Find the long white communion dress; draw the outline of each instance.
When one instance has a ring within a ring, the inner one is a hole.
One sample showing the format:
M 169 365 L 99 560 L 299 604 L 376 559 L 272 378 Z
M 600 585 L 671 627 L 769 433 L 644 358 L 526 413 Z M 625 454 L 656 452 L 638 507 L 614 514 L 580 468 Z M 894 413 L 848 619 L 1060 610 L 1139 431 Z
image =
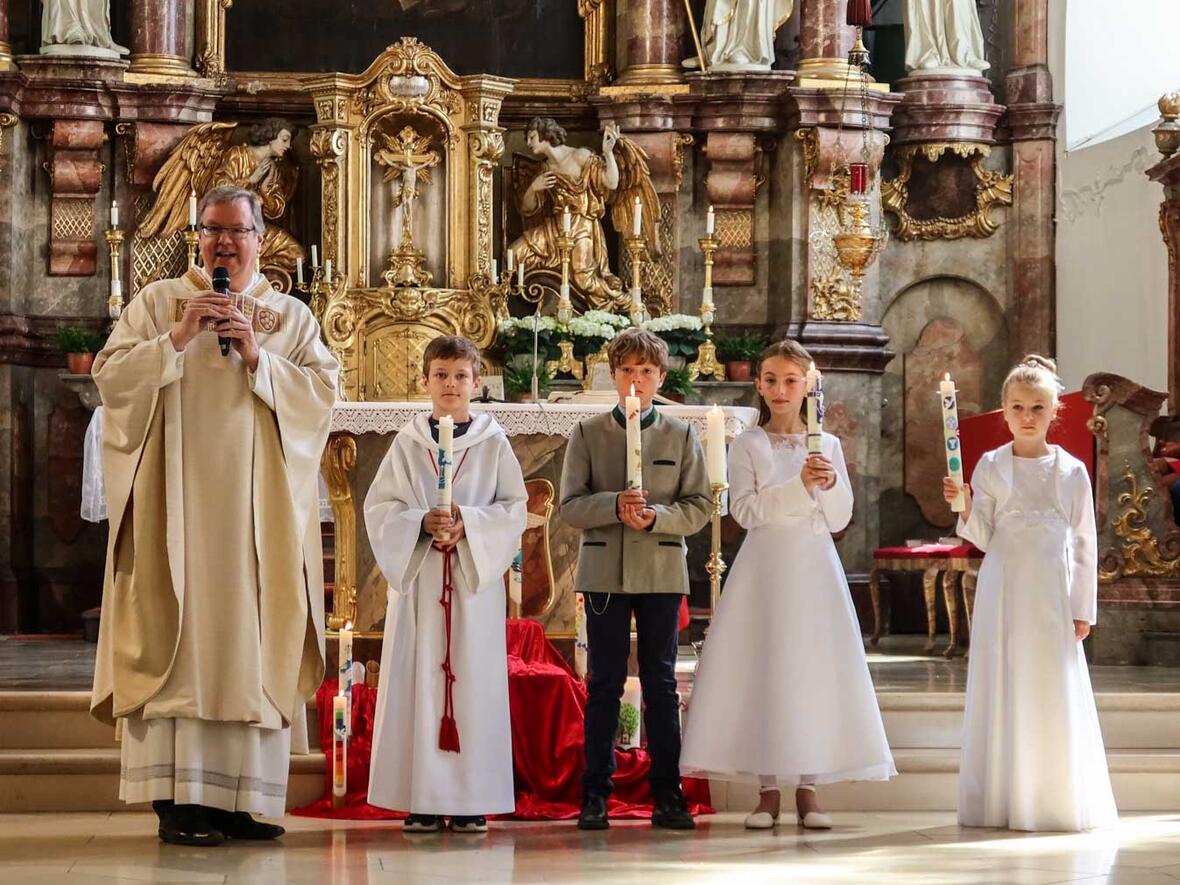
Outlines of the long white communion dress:
M 1075 639 L 1073 620 L 1095 623 L 1097 607 L 1096 531 L 1091 486 L 1085 465 L 1058 447 L 1042 458 L 1017 458 L 1010 444 L 986 454 L 977 465 L 972 482 L 974 500 L 969 520 L 959 523 L 959 534 L 986 552 L 979 575 L 972 631 L 960 773 L 958 816 L 962 826 L 1007 827 L 1016 830 L 1081 831 L 1114 823 L 1117 816 L 1095 704 L 1082 644 Z
M 749 532 L 732 567 L 707 637 L 688 710 L 681 766 L 685 774 L 756 783 L 764 787 L 852 780 L 886 780 L 896 773 L 864 655 L 863 642 L 844 573 L 831 533 L 843 529 L 852 517 L 853 497 L 839 439 L 825 432 L 822 450 L 835 466 L 837 480 L 832 489 L 809 494 L 799 475 L 807 456 L 805 434 L 773 435 L 758 427 L 741 434 L 730 447 L 730 514 Z

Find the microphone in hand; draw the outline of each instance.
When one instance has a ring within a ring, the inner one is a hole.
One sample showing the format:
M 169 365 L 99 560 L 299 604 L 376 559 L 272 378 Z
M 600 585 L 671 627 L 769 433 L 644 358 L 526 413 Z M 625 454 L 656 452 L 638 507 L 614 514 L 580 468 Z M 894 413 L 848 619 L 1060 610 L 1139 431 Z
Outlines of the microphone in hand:
M 228 296 L 230 279 L 228 270 L 223 267 L 217 267 L 213 269 L 212 282 L 213 292 Z M 217 338 L 222 356 L 228 356 L 231 346 L 231 339 L 220 334 Z

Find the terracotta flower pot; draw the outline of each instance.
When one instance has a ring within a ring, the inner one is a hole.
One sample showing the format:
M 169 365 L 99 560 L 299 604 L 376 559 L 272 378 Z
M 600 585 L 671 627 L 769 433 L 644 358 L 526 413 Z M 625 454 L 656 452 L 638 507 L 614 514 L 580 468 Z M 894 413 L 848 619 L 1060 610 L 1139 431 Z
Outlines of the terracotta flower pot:
M 86 375 L 90 374 L 95 357 L 94 353 L 72 353 L 67 355 L 67 366 L 70 374 L 79 375 Z
M 750 381 L 752 377 L 752 371 L 753 365 L 751 361 L 734 361 L 726 363 L 726 375 L 728 380 L 732 382 L 743 382 Z

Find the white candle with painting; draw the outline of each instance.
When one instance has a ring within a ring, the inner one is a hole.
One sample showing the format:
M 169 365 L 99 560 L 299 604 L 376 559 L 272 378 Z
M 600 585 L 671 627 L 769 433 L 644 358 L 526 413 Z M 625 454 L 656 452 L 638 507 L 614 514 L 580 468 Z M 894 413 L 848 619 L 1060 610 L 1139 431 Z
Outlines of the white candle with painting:
M 516 552 L 510 570 L 509 599 L 518 607 L 522 604 L 523 592 L 523 535 L 518 540 Z
M 190 190 L 188 209 L 189 209 L 189 228 L 196 228 L 197 224 L 197 198 L 194 190 Z
M 112 200 L 110 212 L 110 221 L 112 229 L 118 229 L 119 225 L 119 212 L 117 200 Z
M 816 368 L 813 361 L 806 374 L 806 412 L 807 444 L 808 454 L 822 454 L 822 427 L 823 405 L 822 375 Z
M 707 415 L 706 449 L 708 473 L 710 484 L 714 486 L 727 484 L 727 466 L 724 421 L 724 415 L 722 411 L 717 405 L 713 405 Z
M 450 416 L 444 415 L 438 420 L 438 487 L 436 508 L 450 513 L 452 506 L 453 450 L 454 419 Z
M 960 486 L 960 491 L 951 505 L 952 512 L 959 513 L 965 509 L 965 495 L 961 489 L 964 483 L 963 465 L 958 416 L 956 387 L 947 372 L 939 385 L 939 390 L 948 474 Z
M 626 485 L 628 489 L 643 489 L 642 473 L 643 469 L 641 434 L 641 401 L 635 394 L 634 384 L 629 394 L 624 401 L 624 410 L 626 421 L 626 444 L 627 448 L 626 471 Z
M 332 760 L 332 793 L 335 805 L 339 805 L 347 794 L 347 770 L 348 710 L 347 698 L 338 694 L 333 699 Z
M 303 263 L 303 259 L 300 255 L 296 260 L 296 265 L 297 285 L 301 286 L 304 284 Z
M 347 700 L 346 709 L 351 709 L 353 682 L 352 676 L 353 652 L 353 638 L 352 625 L 351 621 L 345 624 L 339 632 L 338 643 L 338 694 Z M 351 734 L 350 720 L 348 726 Z

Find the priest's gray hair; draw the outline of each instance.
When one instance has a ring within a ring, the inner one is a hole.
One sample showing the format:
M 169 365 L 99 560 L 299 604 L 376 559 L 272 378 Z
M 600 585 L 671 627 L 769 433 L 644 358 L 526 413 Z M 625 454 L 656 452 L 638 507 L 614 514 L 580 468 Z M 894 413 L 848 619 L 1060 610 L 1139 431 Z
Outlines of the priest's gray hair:
M 265 225 L 260 197 L 257 193 L 251 190 L 235 186 L 226 185 L 213 188 L 204 195 L 199 208 L 199 218 L 203 218 L 204 212 L 207 207 L 212 205 L 231 204 L 239 200 L 246 200 L 250 205 L 252 212 L 255 231 L 261 235 L 264 230 Z

